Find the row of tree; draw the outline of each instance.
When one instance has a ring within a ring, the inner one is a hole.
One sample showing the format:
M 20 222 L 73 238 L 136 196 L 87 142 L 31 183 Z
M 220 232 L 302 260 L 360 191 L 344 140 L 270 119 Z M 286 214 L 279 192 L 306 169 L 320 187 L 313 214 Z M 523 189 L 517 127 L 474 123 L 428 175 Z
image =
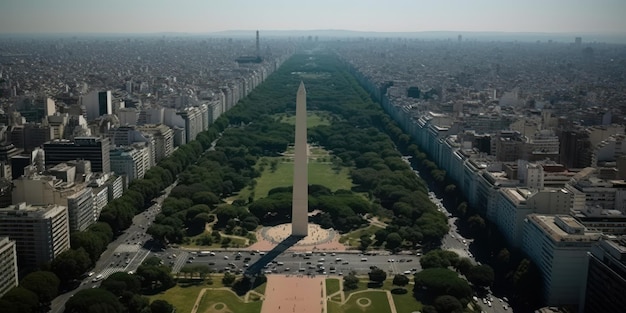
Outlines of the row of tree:
M 149 258 L 143 262 L 135 274 L 130 274 L 123 272 L 113 273 L 102 282 L 99 288 L 91 288 L 82 290 L 78 292 L 67 301 L 65 308 L 66 313 L 100 312 L 123 313 L 169 313 L 173 312 L 173 306 L 165 300 L 156 300 L 150 303 L 149 299 L 141 294 L 143 290 L 149 290 L 154 292 L 172 287 L 175 283 L 168 267 L 160 265 L 160 259 L 156 258 Z

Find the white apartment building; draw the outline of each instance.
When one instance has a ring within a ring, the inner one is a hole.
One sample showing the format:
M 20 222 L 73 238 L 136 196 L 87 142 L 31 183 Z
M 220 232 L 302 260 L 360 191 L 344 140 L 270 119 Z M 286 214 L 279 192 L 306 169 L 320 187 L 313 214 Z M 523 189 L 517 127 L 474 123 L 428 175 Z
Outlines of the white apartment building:
M 50 261 L 63 252 L 70 248 L 70 233 L 68 212 L 67 207 L 53 204 L 38 206 L 27 205 L 26 203 L 19 203 L 19 204 L 0 209 L 0 236 L 7 236 L 16 243 L 16 248 L 19 266 L 30 267 L 35 267 Z
M 600 232 L 589 231 L 571 216 L 563 215 L 543 215 L 531 214 L 525 219 L 522 243 L 522 249 L 537 266 L 542 274 L 543 282 L 544 299 L 548 305 L 578 305 L 581 296 L 584 292 L 588 258 L 587 253 L 591 248 L 602 237 Z

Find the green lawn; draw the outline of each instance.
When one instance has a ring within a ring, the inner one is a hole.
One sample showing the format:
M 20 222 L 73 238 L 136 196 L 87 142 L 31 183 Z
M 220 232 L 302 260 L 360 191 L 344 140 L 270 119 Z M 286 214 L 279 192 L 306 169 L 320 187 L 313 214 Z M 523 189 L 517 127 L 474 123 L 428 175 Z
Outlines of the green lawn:
M 261 294 L 264 294 L 266 289 L 267 283 L 264 283 L 260 285 L 253 289 L 255 291 Z
M 373 225 L 369 225 L 369 226 L 355 230 L 351 232 L 341 236 L 339 242 L 352 247 L 358 247 L 360 243 L 360 238 L 362 235 L 366 235 L 370 236 L 374 234 L 374 233 L 383 228 Z
M 329 303 L 328 310 L 329 313 L 365 313 L 369 312 L 374 313 L 380 313 L 391 312 L 390 306 L 387 298 L 386 293 L 377 291 L 370 291 L 366 292 L 353 295 L 344 305 L 330 305 L 335 303 Z M 365 303 L 369 302 L 369 306 L 360 306 L 357 302 Z M 364 300 L 369 299 L 370 301 Z M 362 298 L 366 299 L 360 300 Z
M 202 313 L 206 312 L 218 303 L 222 303 L 226 305 L 226 308 L 221 308 L 224 310 L 228 310 L 232 312 L 243 313 L 258 313 L 261 311 L 262 301 L 257 301 L 248 303 L 244 303 L 241 298 L 238 297 L 230 291 L 222 290 L 207 290 L 199 305 L 197 312 Z M 187 311 L 177 310 L 177 312 L 191 312 Z
M 186 313 L 191 312 L 197 297 L 201 289 L 212 286 L 205 284 L 200 285 L 194 285 L 187 287 L 182 287 L 178 285 L 162 293 L 151 296 L 149 295 L 150 301 L 159 300 L 166 300 L 176 308 L 177 312 L 184 312 Z M 214 278 L 214 282 L 217 280 Z
M 342 168 L 338 174 L 332 169 L 333 165 L 331 164 L 315 162 L 308 163 L 308 180 L 309 184 L 316 184 L 323 185 L 332 190 L 345 189 L 349 190 L 352 186 L 348 168 Z M 254 192 L 256 200 L 267 196 L 268 192 L 272 189 L 278 187 L 287 187 L 293 185 L 293 163 L 289 162 L 284 163 L 280 162 L 273 173 L 268 166 L 262 173 L 261 177 L 257 178 L 257 183 Z M 247 199 L 251 192 L 248 188 L 241 190 L 237 198 L 242 199 Z
M 422 303 L 416 300 L 412 293 L 412 286 L 406 286 L 408 293 L 403 295 L 392 294 L 394 301 L 397 313 L 409 313 L 422 310 Z
M 325 284 L 326 282 L 326 294 L 329 295 L 333 294 L 336 292 L 340 291 L 340 284 L 339 279 L 331 278 L 327 279 L 326 278 Z

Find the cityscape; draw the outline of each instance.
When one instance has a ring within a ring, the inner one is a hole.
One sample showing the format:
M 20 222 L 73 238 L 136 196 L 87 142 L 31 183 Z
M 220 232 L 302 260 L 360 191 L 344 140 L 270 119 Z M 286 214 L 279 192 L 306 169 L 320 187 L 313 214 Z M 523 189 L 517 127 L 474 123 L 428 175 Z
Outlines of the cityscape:
M 0 96 L 0 305 L 2 312 L 239 313 L 278 313 L 285 312 L 496 313 L 515 312 L 566 313 L 623 312 L 626 290 L 626 24 L 620 15 L 626 5 L 610 0 L 594 3 L 572 0 L 567 9 L 553 2 L 503 5 L 493 0 L 445 2 L 458 8 L 444 15 L 445 4 L 392 0 L 388 6 L 371 0 L 361 5 L 323 1 L 316 4 L 234 1 L 167 3 L 132 2 L 107 22 L 96 20 L 94 9 L 109 15 L 122 3 L 59 1 L 56 6 L 35 0 L 31 3 L 0 4 Z M 377 23 L 362 23 L 378 13 Z M 535 12 L 541 4 L 545 14 Z

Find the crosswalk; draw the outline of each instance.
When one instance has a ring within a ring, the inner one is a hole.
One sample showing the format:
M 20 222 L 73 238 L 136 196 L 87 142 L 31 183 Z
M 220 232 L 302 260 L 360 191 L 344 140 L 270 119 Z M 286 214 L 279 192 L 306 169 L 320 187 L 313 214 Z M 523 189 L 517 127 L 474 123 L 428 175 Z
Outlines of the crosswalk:
M 178 255 L 174 265 L 173 264 L 172 271 L 174 273 L 178 273 L 183 266 L 184 266 L 187 259 L 188 259 L 189 253 L 187 252 L 181 251 L 179 255 Z
M 99 275 L 102 275 L 103 279 L 105 279 L 112 274 L 118 272 L 125 272 L 125 268 L 123 267 L 109 267 L 100 272 Z

